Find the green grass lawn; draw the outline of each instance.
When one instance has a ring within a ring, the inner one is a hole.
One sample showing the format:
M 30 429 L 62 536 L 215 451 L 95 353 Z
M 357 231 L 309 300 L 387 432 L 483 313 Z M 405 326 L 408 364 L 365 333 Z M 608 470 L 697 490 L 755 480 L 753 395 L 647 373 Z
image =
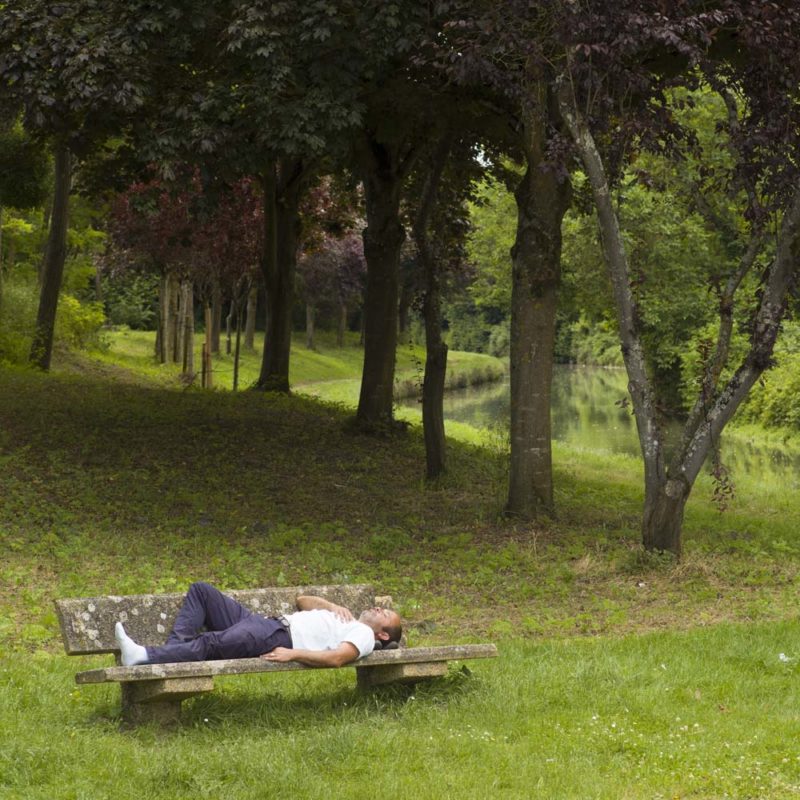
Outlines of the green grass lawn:
M 358 402 L 364 349 L 358 343 L 358 334 L 348 333 L 343 347 L 337 347 L 333 333 L 321 331 L 316 334 L 316 348 L 310 351 L 305 345 L 305 333 L 295 334 L 290 363 L 290 382 L 294 391 L 353 406 Z M 107 350 L 92 353 L 92 358 L 108 365 L 121 366 L 139 375 L 165 385 L 176 384 L 180 370 L 173 365 L 157 365 L 153 358 L 155 333 L 146 331 L 135 331 L 123 329 L 106 332 L 104 336 L 108 346 Z M 448 381 L 452 386 L 498 379 L 506 369 L 502 361 L 484 354 L 451 351 L 448 356 Z M 408 397 L 420 393 L 425 359 L 424 347 L 402 343 L 398 346 L 396 361 L 396 392 Z M 264 335 L 259 335 L 257 350 L 241 350 L 239 388 L 246 389 L 257 381 L 261 365 L 261 341 Z M 232 387 L 234 363 L 232 355 L 227 355 L 223 336 L 222 354 L 213 357 L 214 388 L 228 389 Z M 195 367 L 199 371 L 202 336 L 196 338 Z M 199 386 L 199 374 L 195 380 Z
M 449 444 L 449 474 L 432 486 L 423 483 L 424 449 L 418 425 L 395 439 L 373 439 L 350 431 L 347 409 L 301 396 L 175 390 L 174 374 L 154 381 L 116 355 L 105 364 L 78 359 L 79 373 L 44 376 L 17 369 L 0 372 L 0 798 L 261 797 L 276 783 L 289 797 L 372 797 L 384 791 L 398 797 L 789 798 L 800 793 L 797 674 L 800 645 L 796 586 L 800 561 L 800 503 L 796 496 L 744 481 L 724 515 L 710 503 L 711 480 L 702 478 L 686 510 L 686 556 L 680 564 L 640 550 L 641 470 L 638 460 L 555 447 L 558 518 L 530 524 L 503 518 L 507 460 L 490 436 L 458 427 Z M 455 666 L 450 676 L 414 690 L 359 696 L 350 671 L 224 679 L 215 694 L 188 702 L 184 724 L 175 732 L 119 733 L 116 687 L 76 687 L 74 672 L 109 660 L 64 657 L 51 604 L 54 597 L 177 591 L 198 578 L 229 588 L 363 580 L 394 596 L 413 644 L 497 641 L 500 659 Z
M 186 703 L 182 728 L 167 733 L 148 728 L 122 733 L 118 728 L 118 689 L 108 686 L 75 687 L 70 681 L 75 668 L 98 662 L 40 654 L 6 658 L 0 671 L 0 795 L 11 798 L 150 798 L 231 797 L 258 800 L 277 791 L 296 800 L 326 797 L 373 798 L 377 793 L 400 798 L 577 798 L 793 798 L 800 792 L 800 733 L 797 661 L 781 662 L 779 652 L 800 653 L 800 632 L 794 623 L 720 625 L 705 629 L 608 638 L 528 641 L 513 637 L 502 642 L 498 661 L 470 664 L 469 674 L 455 667 L 447 677 L 421 686 L 358 694 L 351 670 L 222 679 L 215 693 Z

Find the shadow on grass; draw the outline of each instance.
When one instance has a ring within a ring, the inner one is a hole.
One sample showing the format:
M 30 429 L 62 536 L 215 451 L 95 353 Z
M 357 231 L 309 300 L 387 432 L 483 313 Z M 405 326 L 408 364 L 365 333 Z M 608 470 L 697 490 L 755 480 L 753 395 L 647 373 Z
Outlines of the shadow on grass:
M 231 683 L 209 695 L 199 696 L 184 703 L 180 725 L 161 729 L 152 725 L 143 725 L 135 731 L 179 735 L 193 729 L 224 730 L 234 728 L 238 732 L 269 730 L 281 734 L 299 733 L 356 722 L 379 722 L 400 719 L 412 707 L 417 710 L 444 706 L 468 696 L 476 696 L 485 684 L 465 666 L 451 668 L 447 676 L 415 684 L 387 686 L 361 690 L 356 687 L 326 688 L 317 683 L 306 693 L 297 692 L 299 687 L 290 687 L 287 692 L 268 690 L 260 691 L 236 686 Z M 112 724 L 119 727 L 122 719 L 119 705 L 102 704 L 77 724 L 82 728 Z

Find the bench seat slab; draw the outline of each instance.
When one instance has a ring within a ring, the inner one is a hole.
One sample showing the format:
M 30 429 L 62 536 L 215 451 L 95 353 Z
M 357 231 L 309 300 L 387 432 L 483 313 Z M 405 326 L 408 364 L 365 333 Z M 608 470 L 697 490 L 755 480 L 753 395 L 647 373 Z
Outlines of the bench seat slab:
M 262 673 L 310 669 L 302 665 L 292 662 L 285 663 L 271 662 L 258 658 L 147 665 L 131 667 L 118 666 L 90 670 L 75 674 L 77 684 L 112 682 L 130 682 L 159 681 L 167 679 L 239 674 Z M 362 671 L 392 665 L 440 662 L 460 660 L 497 657 L 497 650 L 495 644 L 475 644 L 432 647 L 416 647 L 376 652 L 351 665 Z

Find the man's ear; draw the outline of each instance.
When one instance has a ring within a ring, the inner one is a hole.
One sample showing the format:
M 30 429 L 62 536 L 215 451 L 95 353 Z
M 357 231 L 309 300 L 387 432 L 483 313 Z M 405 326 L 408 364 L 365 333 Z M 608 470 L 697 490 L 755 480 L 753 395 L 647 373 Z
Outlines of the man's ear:
M 379 631 L 381 632 L 376 632 L 375 636 L 377 640 L 384 641 L 388 641 L 389 639 L 389 634 L 385 631 Z

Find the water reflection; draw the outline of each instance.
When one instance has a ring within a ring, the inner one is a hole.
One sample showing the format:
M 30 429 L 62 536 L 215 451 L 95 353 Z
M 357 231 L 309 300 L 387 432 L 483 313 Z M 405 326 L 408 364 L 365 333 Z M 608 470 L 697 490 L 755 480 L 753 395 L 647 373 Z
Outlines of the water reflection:
M 553 439 L 589 450 L 639 456 L 639 446 L 626 388 L 627 379 L 624 371 L 589 367 L 556 366 L 554 373 L 552 400 Z M 800 456 L 796 453 L 750 441 L 722 437 L 721 449 L 723 462 L 737 479 L 744 475 L 757 482 L 793 490 L 800 487 Z M 443 403 L 445 420 L 459 421 L 477 427 L 491 428 L 508 425 L 509 409 L 509 387 L 507 382 L 448 392 Z M 675 440 L 681 431 L 677 425 L 667 431 L 668 439 Z M 414 399 L 408 405 L 418 405 Z

